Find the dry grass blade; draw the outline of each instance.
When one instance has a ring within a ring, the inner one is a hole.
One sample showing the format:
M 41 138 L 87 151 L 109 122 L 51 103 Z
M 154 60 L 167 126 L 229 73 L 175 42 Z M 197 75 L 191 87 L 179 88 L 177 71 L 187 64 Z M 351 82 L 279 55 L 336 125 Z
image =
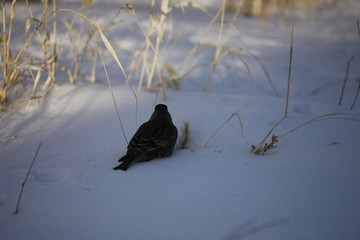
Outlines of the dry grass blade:
M 269 72 L 266 67 L 265 65 L 258 56 L 249 50 L 245 48 L 239 48 L 239 51 L 243 51 L 248 54 L 252 57 L 259 63 L 264 74 L 270 86 L 274 92 L 276 96 L 278 96 L 280 95 L 274 84 Z M 239 37 L 240 39 L 241 37 L 241 31 L 237 28 L 235 24 L 231 23 L 230 26 L 230 28 L 236 32 Z
M 204 8 L 201 4 L 194 2 L 179 2 L 181 1 L 177 2 L 170 8 L 169 7 L 169 12 L 173 10 L 175 8 L 182 8 L 180 9 L 184 12 L 185 7 L 196 8 L 200 10 L 206 14 L 210 17 L 212 18 L 214 16 L 209 12 L 207 11 L 205 7 Z
M 285 108 L 285 112 L 284 116 L 286 119 L 288 115 L 288 111 L 289 97 L 290 93 L 291 75 L 292 63 L 293 53 L 293 49 L 294 31 L 294 22 L 292 23 L 291 34 L 291 40 L 290 53 L 289 62 L 288 79 L 287 90 L 286 97 Z
M 240 114 L 238 113 L 241 111 L 251 103 L 249 102 L 244 106 L 237 112 L 236 113 L 232 113 L 216 130 L 211 136 L 204 146 L 206 148 L 210 142 L 221 129 L 234 117 L 238 117 L 237 118 L 239 122 L 240 127 L 243 138 L 244 136 L 243 129 L 243 125 Z
M 251 71 L 250 66 L 248 64 L 238 52 L 236 48 L 231 48 L 227 50 L 229 51 L 238 57 L 238 59 L 242 62 L 246 69 L 249 75 L 250 80 L 253 81 L 254 81 Z
M 316 117 L 310 120 L 305 122 L 294 128 L 282 135 L 278 137 L 278 141 L 279 140 L 289 134 L 309 124 L 321 121 L 328 120 L 347 120 L 360 122 L 360 119 L 351 118 L 341 117 L 335 117 L 337 116 L 344 115 L 348 115 L 351 113 L 334 113 L 330 114 L 327 114 Z
M 95 26 L 98 31 L 103 42 L 107 49 L 114 59 L 118 65 L 122 72 L 126 80 L 127 77 L 124 69 L 112 46 L 107 38 L 104 33 L 102 29 L 96 21 L 86 16 L 81 13 L 71 9 L 59 9 L 55 11 L 67 11 L 72 12 L 78 15 L 84 19 L 88 21 L 94 26 Z
M 120 113 L 119 113 L 112 86 L 107 70 L 103 57 L 101 53 L 98 45 L 96 40 L 90 27 L 88 26 L 89 31 L 93 37 L 95 44 L 99 54 L 106 77 L 109 87 L 112 97 L 113 102 L 117 115 L 118 120 L 120 125 L 121 130 L 127 145 L 129 143 L 121 120 Z
M 18 137 L 17 135 L 3 139 L 0 139 L 0 143 L 6 142 L 7 141 L 12 140 Z
M 256 154 L 265 153 L 267 150 L 272 149 L 276 147 L 275 144 L 276 143 L 282 138 L 295 131 L 305 126 L 316 122 L 328 120 L 347 120 L 360 122 L 360 119 L 351 118 L 345 117 L 338 117 L 344 115 L 348 115 L 351 113 L 331 113 L 333 114 L 329 114 L 321 115 L 303 123 L 283 134 L 279 136 L 277 136 L 273 135 L 272 139 L 270 144 L 264 143 L 273 131 L 285 118 L 284 116 L 273 128 L 272 128 L 261 142 L 256 147 L 252 146 L 253 150 L 252 153 Z
M 203 46 L 202 41 L 211 30 L 218 20 L 222 13 L 223 7 L 221 7 L 213 17 L 211 21 L 207 27 L 203 32 L 201 35 L 202 35 L 202 39 L 195 45 L 186 57 L 183 62 L 183 66 L 182 69 L 188 69 L 192 64 L 194 59 L 195 59 L 194 55 L 200 51 L 202 46 Z M 208 78 L 211 79 L 211 77 Z
M 279 94 L 274 84 L 269 72 L 268 71 L 266 67 L 259 57 L 250 51 L 246 49 L 241 49 L 243 50 L 250 55 L 260 64 L 261 68 L 264 73 L 267 80 L 268 80 L 269 84 L 274 92 L 276 96 L 279 96 Z
M 354 58 L 355 57 L 351 56 L 347 63 L 346 71 L 345 73 L 345 77 L 343 81 L 343 85 L 341 89 L 341 92 L 339 101 L 338 105 L 340 106 L 342 104 L 342 100 L 344 95 L 345 90 L 348 78 L 349 68 L 350 70 L 350 65 L 352 61 Z
M 92 6 L 94 4 L 94 0 L 82 0 L 81 4 L 81 8 L 86 8 Z
M 37 99 L 41 99 L 43 97 L 41 96 L 31 96 L 30 98 L 22 100 L 24 99 L 21 98 L 19 99 L 9 105 L 11 107 L 13 107 L 17 105 L 18 104 L 29 102 L 29 101 Z
M 212 63 L 212 71 L 211 71 L 207 81 L 207 84 L 205 88 L 205 92 L 208 92 L 210 88 L 213 78 L 214 72 L 221 59 L 223 46 L 223 40 L 222 42 L 223 37 L 224 19 L 225 12 L 226 6 L 226 1 L 223 1 L 222 8 L 221 6 L 220 22 L 220 26 L 218 35 L 217 40 L 216 48 L 214 56 Z
M 217 129 L 216 130 L 209 139 L 204 146 L 206 148 L 210 142 L 215 136 L 226 124 L 227 123 L 234 117 L 238 117 L 237 118 L 239 122 L 240 126 L 240 128 L 243 136 L 243 126 L 241 118 L 239 114 L 237 113 L 232 113 L 224 122 L 221 126 Z
M 41 141 L 40 144 L 38 146 L 37 150 L 29 167 L 27 174 L 23 183 L 22 183 L 20 192 L 16 207 L 15 212 L 15 214 L 18 214 L 19 212 L 19 207 L 23 191 L 28 178 L 34 163 L 37 157 L 41 146 Z
M 94 20 L 77 11 L 70 9 L 58 9 L 49 14 L 45 19 L 45 20 L 53 14 L 57 12 L 65 11 L 66 12 L 71 12 L 76 14 L 85 20 L 91 23 L 97 30 L 104 44 L 111 55 L 114 59 L 121 70 L 127 82 L 127 76 L 123 67 L 116 53 L 103 31 L 99 24 Z M 128 144 L 128 141 L 125 134 L 125 133 L 118 110 L 114 96 L 113 90 L 112 89 L 111 82 L 108 77 L 107 72 L 106 70 L 105 71 L 107 77 L 114 104 L 122 131 L 125 139 Z M 136 106 L 138 106 L 138 100 L 136 95 L 130 83 L 129 84 L 130 88 L 135 98 L 136 102 Z M 89 30 L 92 35 L 94 35 L 94 34 L 89 26 L 88 28 Z M 104 69 L 106 69 L 105 65 L 103 59 L 102 60 L 102 64 L 103 62 Z M 97 44 L 95 40 L 96 45 L 97 45 L 98 50 L 99 49 Z M 100 54 L 99 52 L 99 56 L 103 56 Z
M 168 13 L 169 1 L 167 0 L 162 0 L 161 3 L 161 11 L 157 34 L 156 43 L 155 47 L 154 54 L 150 68 L 150 71 L 147 77 L 147 88 L 150 89 L 152 85 L 152 83 L 154 76 L 155 70 L 157 70 L 157 72 L 160 72 L 158 67 L 158 58 L 160 47 L 160 43 L 162 42 L 163 38 L 164 31 L 164 27 L 167 11 Z M 166 89 L 162 88 L 163 97 L 164 101 L 166 97 L 165 94 L 165 90 Z M 161 76 L 160 74 L 159 76 L 161 85 L 162 85 Z

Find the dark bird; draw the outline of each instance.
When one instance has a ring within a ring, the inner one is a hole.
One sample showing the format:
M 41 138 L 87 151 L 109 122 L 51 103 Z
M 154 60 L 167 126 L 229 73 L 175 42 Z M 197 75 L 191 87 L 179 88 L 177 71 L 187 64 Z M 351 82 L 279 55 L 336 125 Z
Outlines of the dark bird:
M 126 155 L 120 158 L 118 162 L 123 162 L 118 166 L 113 169 L 116 170 L 122 170 L 126 171 L 133 163 L 147 161 L 158 158 L 168 157 L 172 155 L 177 139 L 178 133 L 177 129 L 173 123 L 171 116 L 167 109 L 167 106 L 163 104 L 158 104 L 155 109 L 149 120 L 141 125 L 132 138 L 127 147 L 127 151 Z

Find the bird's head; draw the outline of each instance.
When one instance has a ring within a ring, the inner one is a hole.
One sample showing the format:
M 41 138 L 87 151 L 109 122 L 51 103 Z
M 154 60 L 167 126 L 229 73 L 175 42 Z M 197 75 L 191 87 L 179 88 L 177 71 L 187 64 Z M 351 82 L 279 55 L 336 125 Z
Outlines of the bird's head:
M 155 110 L 152 115 L 150 119 L 151 120 L 163 121 L 172 123 L 172 119 L 170 113 L 169 113 L 166 105 L 164 104 L 159 104 L 155 106 Z
M 167 105 L 163 104 L 159 104 L 155 106 L 155 111 L 167 111 Z

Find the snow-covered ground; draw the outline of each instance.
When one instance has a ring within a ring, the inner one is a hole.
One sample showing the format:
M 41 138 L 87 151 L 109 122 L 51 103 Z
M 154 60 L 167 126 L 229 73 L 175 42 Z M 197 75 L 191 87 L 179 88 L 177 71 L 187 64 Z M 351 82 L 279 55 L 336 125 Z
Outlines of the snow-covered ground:
M 128 86 L 121 79 L 121 74 L 111 58 L 107 57 L 115 95 L 127 138 L 131 137 L 141 123 L 147 121 L 157 103 L 167 104 L 176 126 L 181 130 L 184 122 L 190 122 L 191 141 L 187 150 L 176 150 L 172 157 L 133 165 L 127 172 L 111 170 L 126 151 L 126 142 L 121 132 L 109 89 L 105 80 L 95 84 L 81 83 L 75 86 L 64 84 L 55 89 L 40 108 L 34 103 L 30 109 L 19 105 L 0 123 L 0 139 L 19 134 L 18 138 L 0 144 L 0 235 L 2 240 L 19 239 L 180 239 L 228 240 L 233 239 L 344 239 L 351 240 L 360 239 L 360 122 L 343 119 L 320 121 L 299 129 L 281 139 L 275 148 L 260 156 L 251 153 L 251 145 L 256 145 L 284 114 L 290 38 L 290 24 L 279 25 L 276 18 L 265 23 L 258 19 L 240 17 L 236 24 L 242 35 L 229 35 L 227 47 L 245 48 L 258 56 L 269 71 L 279 95 L 272 91 L 258 62 L 246 56 L 253 76 L 251 80 L 243 64 L 234 56 L 225 57 L 220 63 L 208 94 L 202 91 L 207 82 L 209 68 L 199 68 L 182 81 L 180 90 L 168 90 L 165 103 L 156 93 L 136 91 L 139 106 L 136 115 L 136 101 Z M 356 23 L 360 16 L 360 2 L 354 1 L 338 1 L 336 7 L 322 10 L 313 18 L 297 17 L 295 22 L 294 49 L 289 116 L 274 131 L 274 135 L 281 135 L 303 123 L 322 114 L 339 113 L 351 113 L 340 117 L 360 119 L 360 101 L 351 109 L 360 76 L 360 40 Z M 182 60 L 200 38 L 201 32 L 212 19 L 195 9 L 188 9 L 183 13 L 177 10 L 174 15 L 177 43 L 165 45 L 161 56 L 175 66 L 181 66 Z M 123 49 L 139 47 L 143 39 L 134 22 L 124 22 L 105 31 L 120 56 L 125 54 Z M 116 3 L 109 2 L 88 10 L 87 14 L 105 23 L 112 15 L 103 16 L 103 12 L 117 13 Z M 41 147 L 22 195 L 19 215 L 14 213 L 21 186 L 40 141 Z M 205 149 L 204 145 L 214 132 L 231 114 L 246 105 L 240 113 L 244 129 L 244 137 L 236 118 L 231 119 L 211 141 Z M 211 64 L 214 49 L 204 47 L 194 62 Z M 353 56 L 342 106 L 338 106 L 347 61 Z M 139 7 L 136 14 L 146 25 L 148 9 Z M 205 41 L 216 42 L 217 32 L 213 30 Z M 78 7 L 75 3 L 64 7 Z

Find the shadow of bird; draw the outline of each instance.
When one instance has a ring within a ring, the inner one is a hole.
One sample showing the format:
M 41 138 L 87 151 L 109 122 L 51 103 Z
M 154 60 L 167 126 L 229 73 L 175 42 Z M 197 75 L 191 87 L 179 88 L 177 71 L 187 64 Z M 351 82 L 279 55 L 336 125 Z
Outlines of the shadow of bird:
M 151 160 L 157 158 L 162 158 L 171 156 L 178 137 L 178 133 L 177 129 L 173 123 L 171 116 L 167 109 L 167 106 L 163 104 L 158 104 L 155 109 L 149 120 L 141 125 L 132 138 L 128 145 L 126 155 L 117 160 L 123 163 L 113 169 L 116 170 L 122 170 L 126 171 L 131 165 L 137 162 L 142 162 Z

